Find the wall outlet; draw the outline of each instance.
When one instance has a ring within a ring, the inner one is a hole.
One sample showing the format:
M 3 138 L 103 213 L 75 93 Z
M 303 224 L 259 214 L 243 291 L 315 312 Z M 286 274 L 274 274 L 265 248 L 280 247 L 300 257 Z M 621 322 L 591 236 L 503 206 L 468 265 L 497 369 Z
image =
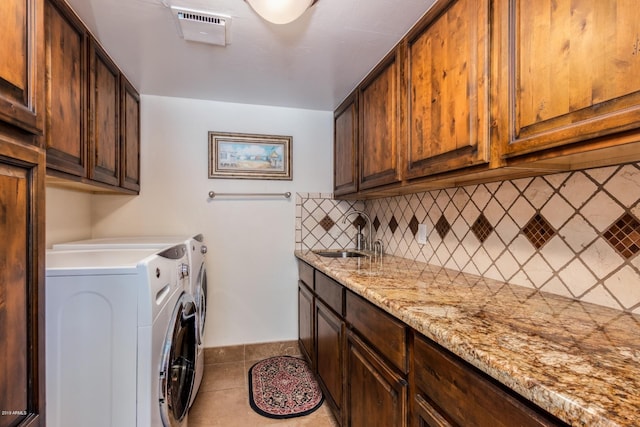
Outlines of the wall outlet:
M 419 224 L 418 226 L 417 239 L 417 243 L 423 245 L 427 243 L 427 228 L 426 224 Z

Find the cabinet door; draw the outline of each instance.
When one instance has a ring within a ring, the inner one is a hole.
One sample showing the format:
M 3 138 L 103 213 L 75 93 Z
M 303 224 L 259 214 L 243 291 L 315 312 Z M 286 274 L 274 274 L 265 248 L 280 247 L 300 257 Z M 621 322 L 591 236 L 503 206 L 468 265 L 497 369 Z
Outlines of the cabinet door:
M 300 349 L 303 355 L 309 362 L 313 370 L 315 366 L 313 339 L 313 315 L 314 311 L 313 300 L 313 296 L 311 292 L 302 281 L 298 281 L 298 327 L 299 343 Z
M 407 37 L 406 74 L 408 137 L 406 156 L 406 178 L 416 178 L 487 162 L 489 158 L 489 86 L 490 0 L 453 0 L 440 2 Z
M 635 1 L 588 1 L 560 0 L 554 1 L 502 0 L 495 3 L 502 16 L 502 31 L 505 36 L 502 60 L 505 71 L 500 79 L 500 87 L 502 111 L 501 117 L 507 124 L 504 153 L 508 157 L 603 136 L 640 127 L 640 29 L 640 9 Z
M 83 178 L 87 175 L 86 128 L 86 46 L 87 35 L 83 26 L 66 4 L 57 0 L 47 0 L 46 5 L 45 33 L 46 43 L 46 114 L 45 139 L 47 154 L 47 168 Z
M 399 113 L 400 77 L 399 53 L 397 48 L 386 58 L 380 64 L 360 87 L 359 92 L 359 190 L 371 188 L 399 181 L 398 164 L 399 147 L 401 146 Z
M 43 81 L 42 66 L 44 59 L 44 45 L 42 37 L 43 21 L 43 0 L 1 0 L 0 5 L 0 70 L 0 119 L 34 133 L 41 134 L 43 129 Z
M 2 241 L 0 248 L 0 349 L 0 407 L 0 426 L 44 426 L 44 290 L 43 286 L 44 276 L 44 155 L 42 151 L 20 145 L 20 136 L 10 134 L 0 123 L 0 234 Z
M 340 318 L 321 302 L 316 300 L 315 318 L 316 338 L 316 362 L 317 374 L 324 391 L 326 399 L 338 420 L 342 420 L 343 394 L 343 333 L 344 323 Z
M 358 154 L 357 150 L 358 134 L 358 121 L 357 92 L 353 92 L 339 107 L 334 114 L 334 193 L 336 196 L 349 194 L 357 192 L 358 188 Z
M 120 73 L 117 67 L 97 43 L 92 40 L 91 47 L 90 60 L 89 109 L 90 113 L 89 144 L 90 161 L 89 166 L 89 178 L 96 181 L 110 185 L 119 186 L 120 180 L 120 130 L 119 126 L 120 90 Z
M 139 95 L 135 89 L 127 80 L 122 77 L 121 92 L 121 112 L 120 116 L 121 122 L 121 176 L 120 183 L 121 187 L 138 192 L 140 188 L 140 100 Z
M 349 380 L 346 385 L 346 405 L 349 409 L 347 427 L 403 427 L 407 425 L 407 401 L 408 383 L 392 369 L 351 331 L 348 335 L 347 352 L 347 370 Z

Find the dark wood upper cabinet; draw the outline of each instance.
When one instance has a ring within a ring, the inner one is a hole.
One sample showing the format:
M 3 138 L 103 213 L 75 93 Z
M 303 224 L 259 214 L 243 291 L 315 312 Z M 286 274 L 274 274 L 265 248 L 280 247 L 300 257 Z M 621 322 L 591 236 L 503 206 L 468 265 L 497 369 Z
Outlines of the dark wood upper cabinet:
M 344 195 L 354 193 L 358 191 L 358 113 L 357 92 L 354 92 L 339 106 L 334 115 L 334 195 Z
M 523 0 L 438 0 L 401 41 L 357 87 L 358 134 L 357 188 L 350 184 L 345 152 L 348 128 L 336 120 L 336 156 L 343 156 L 346 160 L 335 159 L 335 195 L 342 198 L 361 199 L 409 193 L 640 161 L 640 47 L 640 10 L 633 2 L 615 1 L 600 2 L 567 0 L 534 2 Z M 334 115 L 340 119 L 344 113 L 341 106 Z
M 398 182 L 400 178 L 398 167 L 398 162 L 399 149 L 402 145 L 400 123 L 400 49 L 396 48 L 391 52 L 359 87 L 359 98 L 358 102 L 359 116 L 359 189 L 365 189 Z
M 121 74 L 121 82 L 120 93 L 121 97 L 120 120 L 121 156 L 120 167 L 121 171 L 120 186 L 127 189 L 138 192 L 140 189 L 140 98 L 138 93 L 132 85 Z
M 490 137 L 489 131 L 490 115 L 489 106 L 490 0 L 454 0 L 438 2 L 412 31 L 408 34 L 405 65 L 406 69 L 404 85 L 407 110 L 408 136 L 405 160 L 406 168 L 405 175 L 407 179 L 424 177 L 430 175 L 488 162 Z
M 140 97 L 136 90 L 64 0 L 45 0 L 46 13 L 44 22 L 46 38 L 46 117 L 45 142 L 47 153 L 48 182 L 74 189 L 97 192 L 117 192 L 136 195 L 140 189 Z
M 120 114 L 120 71 L 100 46 L 93 39 L 90 47 L 89 102 L 89 178 L 96 181 L 115 186 L 120 186 L 120 124 L 119 120 Z
M 504 156 L 508 158 L 537 151 L 607 136 L 612 137 L 617 133 L 640 128 L 640 45 L 638 37 L 640 33 L 640 9 L 635 2 L 613 1 L 583 1 L 561 0 L 553 1 L 501 0 L 496 2 L 496 8 L 502 17 L 503 39 L 502 57 L 503 73 L 499 79 L 502 111 L 501 118 L 505 121 Z M 613 138 L 609 145 L 618 143 Z
M 46 0 L 45 36 L 46 42 L 46 113 L 45 144 L 47 151 L 47 168 L 76 176 L 86 176 L 88 171 L 87 164 L 86 133 L 87 129 L 86 120 L 87 33 L 82 23 L 64 2 L 53 0 Z
M 42 42 L 43 14 L 43 0 L 1 0 L 0 5 L 0 70 L 0 120 L 36 134 L 42 134 L 44 126 L 44 107 L 42 95 L 43 85 L 42 59 L 44 54 L 44 46 Z

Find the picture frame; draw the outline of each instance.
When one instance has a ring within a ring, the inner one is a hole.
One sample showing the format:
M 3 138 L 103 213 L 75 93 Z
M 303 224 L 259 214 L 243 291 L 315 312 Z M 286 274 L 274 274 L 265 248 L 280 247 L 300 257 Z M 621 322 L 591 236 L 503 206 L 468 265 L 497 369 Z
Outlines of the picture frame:
M 265 135 L 257 134 L 218 132 L 209 131 L 208 135 L 209 145 L 209 165 L 208 178 L 276 180 L 292 180 L 292 164 L 291 157 L 292 136 Z

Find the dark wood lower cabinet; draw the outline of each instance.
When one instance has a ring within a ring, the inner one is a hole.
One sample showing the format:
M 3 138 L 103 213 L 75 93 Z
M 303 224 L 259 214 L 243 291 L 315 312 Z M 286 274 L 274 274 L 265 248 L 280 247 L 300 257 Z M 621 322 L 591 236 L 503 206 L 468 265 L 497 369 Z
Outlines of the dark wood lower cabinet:
M 422 427 L 451 427 L 455 424 L 450 423 L 440 412 L 437 408 L 433 407 L 421 394 L 415 394 L 412 402 L 413 404 L 414 421 L 413 426 Z
M 396 318 L 326 275 L 299 260 L 299 334 L 302 353 L 309 352 L 315 359 L 314 369 L 329 405 L 340 425 L 344 427 L 492 427 L 567 426 L 564 423 L 490 377 L 451 352 L 425 337 Z M 309 327 L 313 332 L 309 337 Z
M 412 426 L 442 427 L 447 426 L 508 427 L 519 426 L 562 426 L 567 425 L 544 412 L 498 383 L 437 344 L 416 334 L 414 341 L 410 380 L 414 386 L 411 395 L 412 413 L 416 415 Z
M 298 288 L 298 316 L 299 344 L 302 354 L 307 360 L 312 368 L 313 370 L 315 366 L 314 347 L 313 340 L 314 334 L 314 330 L 313 315 L 314 311 L 313 302 L 313 295 L 307 286 L 301 281 L 299 281 Z
M 346 383 L 346 406 L 348 416 L 346 425 L 352 427 L 405 427 L 407 423 L 407 403 L 408 385 L 407 381 L 388 365 L 369 347 L 352 332 L 348 332 L 347 342 L 347 367 L 348 377 Z
M 316 365 L 318 378 L 325 394 L 326 399 L 338 420 L 343 419 L 343 363 L 344 323 L 342 319 L 320 301 L 316 299 L 315 312 L 316 342 Z

